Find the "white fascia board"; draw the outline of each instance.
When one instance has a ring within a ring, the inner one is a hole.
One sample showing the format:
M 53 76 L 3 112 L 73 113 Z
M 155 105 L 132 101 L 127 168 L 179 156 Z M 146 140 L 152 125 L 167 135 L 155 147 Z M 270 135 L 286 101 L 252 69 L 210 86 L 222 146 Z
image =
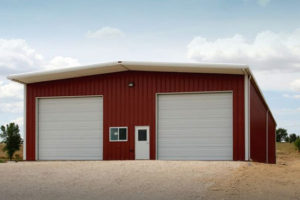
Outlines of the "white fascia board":
M 7 77 L 10 80 L 25 84 L 28 83 L 32 83 L 46 81 L 64 79 L 80 77 L 101 74 L 116 72 L 127 71 L 127 69 L 126 69 L 117 62 L 111 62 L 109 63 L 105 63 L 85 66 L 73 67 L 66 68 L 54 70 L 47 70 L 43 71 L 33 72 L 18 74 L 14 74 Z
M 244 64 L 240 64 L 224 63 L 189 63 L 171 62 L 148 62 L 130 61 L 118 61 L 118 63 L 119 63 L 126 66 L 155 66 L 166 67 L 170 66 L 175 67 L 196 67 L 200 68 L 204 67 L 211 68 L 241 68 L 247 68 L 248 66 Z
M 200 63 L 178 63 L 156 62 L 143 62 L 125 61 L 119 62 L 129 70 L 136 71 L 147 71 L 168 72 L 176 72 L 197 73 L 210 73 L 231 74 L 243 74 L 243 69 L 248 66 L 244 65 L 238 64 L 222 64 Z

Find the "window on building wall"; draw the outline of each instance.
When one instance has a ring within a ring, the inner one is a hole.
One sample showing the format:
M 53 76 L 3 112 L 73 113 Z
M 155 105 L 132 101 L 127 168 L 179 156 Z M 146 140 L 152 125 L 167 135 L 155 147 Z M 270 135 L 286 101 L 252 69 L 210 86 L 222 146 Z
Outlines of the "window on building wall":
M 113 142 L 123 141 L 127 141 L 127 127 L 110 127 L 110 141 Z

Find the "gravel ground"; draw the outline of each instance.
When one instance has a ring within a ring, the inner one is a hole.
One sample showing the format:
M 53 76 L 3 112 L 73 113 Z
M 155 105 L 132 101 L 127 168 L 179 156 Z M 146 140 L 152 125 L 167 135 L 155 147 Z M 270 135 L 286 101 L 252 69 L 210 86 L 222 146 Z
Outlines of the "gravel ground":
M 64 199 L 103 199 L 107 200 L 114 199 L 130 200 L 141 199 L 201 199 L 205 198 L 207 189 L 214 186 L 216 181 L 220 179 L 225 180 L 241 167 L 249 165 L 245 162 L 209 161 L 71 161 L 73 162 L 66 161 L 62 162 L 54 161 L 49 162 L 30 162 L 4 163 L 0 164 L 0 199 L 10 200 L 11 199 L 31 200 Z

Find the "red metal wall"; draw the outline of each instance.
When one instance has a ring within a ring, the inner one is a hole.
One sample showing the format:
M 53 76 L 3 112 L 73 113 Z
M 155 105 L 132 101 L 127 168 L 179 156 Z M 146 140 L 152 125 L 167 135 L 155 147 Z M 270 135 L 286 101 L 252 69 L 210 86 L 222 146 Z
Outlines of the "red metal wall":
M 276 133 L 275 135 L 276 130 L 276 126 L 275 121 L 272 117 L 270 111 L 268 114 L 268 163 L 272 163 L 275 164 L 276 162 Z
M 141 125 L 150 125 L 150 159 L 156 159 L 156 143 L 155 139 L 156 121 L 155 117 L 156 113 L 156 93 L 165 92 L 182 92 L 205 91 L 233 91 L 233 160 L 244 160 L 244 75 L 203 74 L 183 73 L 151 72 L 144 72 L 128 71 L 122 72 L 69 79 L 30 84 L 27 87 L 27 111 L 26 115 L 27 119 L 27 124 L 26 129 L 27 133 L 26 146 L 27 160 L 35 160 L 35 97 L 58 96 L 97 95 L 103 95 L 104 112 L 103 117 L 103 147 L 103 160 L 117 160 L 134 159 L 134 127 Z M 109 126 L 128 126 L 128 142 L 109 142 Z M 132 89 L 128 87 L 128 83 L 132 81 L 136 83 Z
M 250 87 L 250 157 L 253 161 L 274 163 L 276 162 L 275 153 L 276 155 L 275 148 L 275 121 L 269 111 L 266 105 L 263 100 L 261 95 L 253 82 L 251 82 Z

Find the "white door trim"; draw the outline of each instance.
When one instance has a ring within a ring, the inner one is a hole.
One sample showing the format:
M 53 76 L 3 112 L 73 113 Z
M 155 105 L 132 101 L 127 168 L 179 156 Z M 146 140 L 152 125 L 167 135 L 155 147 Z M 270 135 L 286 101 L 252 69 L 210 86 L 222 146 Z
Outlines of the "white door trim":
M 148 154 L 145 158 L 145 160 L 149 160 L 150 158 L 150 126 L 135 126 L 135 159 L 137 159 L 136 156 L 137 152 L 137 148 L 138 134 L 138 130 L 142 129 L 146 129 L 147 131 L 147 139 L 146 144 L 148 145 L 147 149 L 148 147 Z
M 35 160 L 39 160 L 39 124 L 39 100 L 42 99 L 52 99 L 69 98 L 81 98 L 98 97 L 102 97 L 103 99 L 103 95 L 83 95 L 79 96 L 51 96 L 39 97 L 35 97 Z M 103 110 L 104 104 L 103 102 L 102 106 L 102 110 Z M 102 159 L 103 157 L 103 148 L 102 150 Z M 103 131 L 102 129 L 102 133 L 103 135 Z M 103 120 L 103 115 L 102 118 Z M 103 143 L 103 139 L 102 142 Z M 101 145 L 103 146 L 103 144 Z M 103 130 L 103 127 L 102 128 Z

